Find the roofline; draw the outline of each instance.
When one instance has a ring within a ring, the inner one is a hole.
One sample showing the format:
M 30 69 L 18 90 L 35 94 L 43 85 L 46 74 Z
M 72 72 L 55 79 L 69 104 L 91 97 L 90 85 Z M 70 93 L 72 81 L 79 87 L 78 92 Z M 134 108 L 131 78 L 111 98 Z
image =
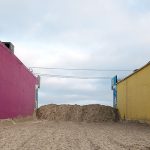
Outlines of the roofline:
M 147 63 L 147 64 L 140 68 L 135 71 L 131 74 L 126 77 L 118 82 L 117 84 L 119 84 L 124 81 L 126 80 L 135 74 L 146 68 L 146 67 L 150 65 L 150 62 Z
M 9 48 L 5 46 L 5 44 L 0 41 L 0 46 L 6 49 L 7 49 L 8 52 L 12 54 L 12 55 L 16 60 L 17 61 L 21 64 L 26 71 L 37 81 L 37 76 L 34 75 L 26 66 L 15 54 L 11 52 Z

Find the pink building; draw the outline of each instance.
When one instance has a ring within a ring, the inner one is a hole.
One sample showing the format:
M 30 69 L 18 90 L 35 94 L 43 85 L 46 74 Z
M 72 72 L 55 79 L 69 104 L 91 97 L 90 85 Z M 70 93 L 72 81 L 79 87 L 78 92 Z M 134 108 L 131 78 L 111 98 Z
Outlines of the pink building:
M 34 76 L 28 69 L 14 54 L 14 48 L 12 44 L 8 42 L 3 42 L 5 43 L 0 42 L 0 119 L 13 118 L 19 116 L 25 116 L 32 115 L 33 111 L 36 106 L 37 97 L 38 81 L 37 77 Z

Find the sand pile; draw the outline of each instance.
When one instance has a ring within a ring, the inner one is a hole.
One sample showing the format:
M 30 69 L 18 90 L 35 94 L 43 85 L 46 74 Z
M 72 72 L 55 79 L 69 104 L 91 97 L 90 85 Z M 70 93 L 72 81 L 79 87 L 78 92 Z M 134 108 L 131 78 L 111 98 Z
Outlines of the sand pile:
M 111 121 L 116 119 L 116 111 L 112 107 L 95 104 L 91 105 L 79 106 L 81 105 L 61 105 L 49 104 L 51 105 L 46 105 L 41 107 L 38 109 L 37 110 L 37 118 L 40 119 L 52 120 L 61 121 L 76 121 L 80 122 L 84 121 L 89 122 L 98 122 L 107 121 Z

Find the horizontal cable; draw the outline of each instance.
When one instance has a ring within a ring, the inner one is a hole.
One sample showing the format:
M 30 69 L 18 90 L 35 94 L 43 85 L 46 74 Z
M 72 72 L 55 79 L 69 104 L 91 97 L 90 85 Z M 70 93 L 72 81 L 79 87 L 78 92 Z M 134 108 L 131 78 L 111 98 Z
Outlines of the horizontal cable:
M 72 76 L 58 75 L 46 74 L 34 73 L 37 75 L 48 77 L 61 78 L 66 78 L 79 79 L 102 79 L 107 80 L 112 78 L 110 77 L 86 77 L 76 76 Z
M 133 71 L 133 70 L 119 69 L 98 69 L 86 68 L 88 69 L 81 68 L 83 69 L 75 68 L 56 68 L 42 67 L 30 67 L 30 69 L 40 69 L 53 70 L 72 70 L 85 71 L 109 71 L 107 72 L 116 71 L 120 71 L 124 72 L 129 71 Z

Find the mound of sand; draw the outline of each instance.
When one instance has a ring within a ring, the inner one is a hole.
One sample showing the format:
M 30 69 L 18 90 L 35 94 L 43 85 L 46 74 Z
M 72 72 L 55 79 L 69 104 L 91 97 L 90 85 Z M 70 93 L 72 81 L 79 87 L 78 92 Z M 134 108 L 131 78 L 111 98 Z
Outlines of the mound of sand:
M 41 107 L 38 109 L 36 114 L 38 119 L 54 120 L 59 121 L 75 121 L 80 122 L 84 121 L 89 122 L 98 122 L 107 121 L 111 121 L 116 119 L 116 110 L 113 108 L 112 107 L 95 104 L 91 105 L 79 106 L 81 105 L 61 105 L 49 104 L 51 105 L 46 105 Z

